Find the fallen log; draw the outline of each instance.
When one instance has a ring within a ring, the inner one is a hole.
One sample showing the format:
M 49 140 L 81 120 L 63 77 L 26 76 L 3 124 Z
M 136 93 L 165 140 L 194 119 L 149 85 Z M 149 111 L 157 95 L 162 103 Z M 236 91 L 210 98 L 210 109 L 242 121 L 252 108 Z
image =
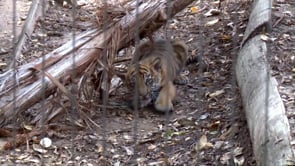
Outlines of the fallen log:
M 294 155 L 292 151 L 290 140 L 291 140 L 290 132 L 290 128 L 287 117 L 286 118 L 284 105 L 281 99 L 277 88 L 275 79 L 270 76 L 266 57 L 268 53 L 265 41 L 263 41 L 261 35 L 257 35 L 245 43 L 238 56 L 236 68 L 237 81 L 240 88 L 244 109 L 246 113 L 246 116 L 252 142 L 254 154 L 256 159 L 257 165 L 265 165 L 270 166 L 287 165 L 288 159 L 291 159 Z
M 272 0 L 257 0 L 253 3 L 253 7 L 241 46 L 243 46 L 238 56 L 236 68 L 237 81 L 239 85 L 250 134 L 254 153 L 257 165 L 268 166 L 288 165 L 288 159 L 294 158 L 294 156 L 290 140 L 291 140 L 290 127 L 286 116 L 283 102 L 278 92 L 276 80 L 270 76 L 270 72 L 268 67 L 267 56 L 271 56 L 268 49 L 265 36 L 256 34 L 262 34 L 264 29 L 268 29 L 271 25 Z
M 150 0 L 146 1 L 142 1 L 136 11 L 135 7 L 117 22 L 112 24 L 108 24 L 108 28 L 104 31 L 100 30 L 92 30 L 79 35 L 74 42 L 70 41 L 52 52 L 32 62 L 10 70 L 0 76 L 1 89 L 0 96 L 0 125 L 1 127 L 7 124 L 20 113 L 41 100 L 44 93 L 46 97 L 55 92 L 57 86 L 49 80 L 49 78 L 45 77 L 43 81 L 42 72 L 36 72 L 39 70 L 43 70 L 56 79 L 67 84 L 72 83 L 71 76 L 74 69 L 76 78 L 81 77 L 84 73 L 85 69 L 93 62 L 101 59 L 103 49 L 107 49 L 109 53 L 108 59 L 110 64 L 112 64 L 112 59 L 115 53 L 120 49 L 129 44 L 133 41 L 138 28 L 139 35 L 143 37 L 156 30 L 166 23 L 168 18 L 167 14 L 167 0 L 162 0 L 156 1 Z M 171 17 L 180 11 L 192 2 L 193 0 L 176 0 L 171 3 Z M 136 6 L 134 2 L 125 5 Z M 14 96 L 13 100 L 11 96 Z M 108 46 L 107 48 L 103 47 Z

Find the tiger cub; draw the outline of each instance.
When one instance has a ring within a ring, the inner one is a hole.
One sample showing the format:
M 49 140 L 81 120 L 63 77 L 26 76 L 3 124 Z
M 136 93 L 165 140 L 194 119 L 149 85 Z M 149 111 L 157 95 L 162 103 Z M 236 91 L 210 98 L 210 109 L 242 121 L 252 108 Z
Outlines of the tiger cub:
M 176 89 L 173 83 L 176 79 L 181 79 L 179 74 L 185 65 L 187 60 L 188 54 L 188 48 L 184 41 L 178 40 L 172 40 L 170 41 L 161 39 L 163 40 L 157 40 L 153 42 L 145 42 L 139 45 L 135 52 L 130 66 L 127 72 L 127 79 L 134 81 L 137 75 L 138 87 L 139 95 L 145 96 L 156 91 L 160 91 L 159 92 L 154 103 L 154 106 L 157 111 L 164 112 L 173 110 L 173 101 L 176 95 Z M 137 74 L 137 69 L 139 69 Z M 137 60 L 138 62 L 138 67 L 137 64 Z

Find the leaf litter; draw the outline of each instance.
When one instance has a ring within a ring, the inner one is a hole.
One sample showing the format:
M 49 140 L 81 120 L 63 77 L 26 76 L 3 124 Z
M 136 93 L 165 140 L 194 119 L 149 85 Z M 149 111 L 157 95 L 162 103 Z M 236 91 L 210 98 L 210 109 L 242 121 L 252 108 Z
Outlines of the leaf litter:
M 124 87 L 121 83 L 120 78 L 114 77 L 111 86 L 112 92 L 109 99 L 110 104 L 104 118 L 100 103 L 93 102 L 97 105 L 90 107 L 91 103 L 83 103 L 83 111 L 94 122 L 86 124 L 85 120 L 77 120 L 73 121 L 68 117 L 62 120 L 51 121 L 57 124 L 46 128 L 48 137 L 53 143 L 46 148 L 37 144 L 43 138 L 39 133 L 27 134 L 31 137 L 25 137 L 23 133 L 18 133 L 24 138 L 28 144 L 13 152 L 4 151 L 0 161 L 4 162 L 8 158 L 15 158 L 19 164 L 26 164 L 41 163 L 42 160 L 52 164 L 60 165 L 78 163 L 97 165 L 222 165 L 234 164 L 239 165 L 255 165 L 247 124 L 243 115 L 240 97 L 235 84 L 232 80 L 232 66 L 233 42 L 239 43 L 242 39 L 251 7 L 251 1 L 245 1 L 235 4 L 229 1 L 200 2 L 196 1 L 172 19 L 173 31 L 173 37 L 181 38 L 188 43 L 190 50 L 190 55 L 192 59 L 203 54 L 203 59 L 206 64 L 205 73 L 198 73 L 198 63 L 192 63 L 187 66 L 188 73 L 186 74 L 190 79 L 189 84 L 177 86 L 177 97 L 173 114 L 168 118 L 164 115 L 157 114 L 148 107 L 138 112 L 138 118 L 134 116 L 133 111 L 123 106 L 126 98 Z M 272 46 L 274 55 L 271 59 L 273 74 L 279 81 L 279 88 L 286 106 L 288 117 L 294 119 L 294 114 L 289 110 L 294 110 L 294 88 L 290 90 L 289 86 L 294 87 L 294 52 L 292 42 L 295 38 L 293 31 L 287 28 L 294 23 L 294 9 L 290 8 L 289 13 L 281 9 L 284 3 L 290 3 L 285 1 L 275 6 L 283 17 L 274 17 L 276 25 L 274 36 L 269 40 L 279 41 Z M 51 36 L 46 48 L 45 53 L 50 51 L 67 40 L 65 35 L 73 28 L 69 18 L 65 17 L 62 23 L 58 20 L 53 27 L 51 21 L 57 20 L 56 13 L 62 12 L 70 16 L 71 9 L 50 7 L 48 14 L 48 18 L 44 20 L 50 31 L 59 31 L 64 30 L 63 35 Z M 40 31 L 38 25 L 32 40 L 30 49 L 24 53 L 24 57 L 27 61 L 36 58 L 32 55 L 41 55 L 44 51 L 33 45 Z M 24 119 L 25 129 L 27 133 L 37 132 L 31 125 L 29 120 Z M 89 14 L 85 10 L 80 13 L 82 23 L 94 18 L 89 18 Z M 83 3 L 83 8 L 90 12 L 95 13 L 95 9 L 88 6 Z M 236 27 L 237 31 L 238 41 L 233 41 L 233 31 Z M 83 24 L 79 24 L 78 32 L 88 29 Z M 155 35 L 164 36 L 164 29 L 160 29 Z M 293 136 L 294 132 L 295 121 L 290 120 Z M 234 23 L 233 15 L 238 16 L 238 23 Z M 25 113 L 30 117 L 33 113 L 29 111 Z M 28 145 L 32 151 L 25 151 Z M 36 142 L 32 141 L 32 137 L 37 137 Z M 129 12 L 119 9 L 120 13 Z M 205 17 L 199 17 L 202 12 Z M 136 121 L 137 129 L 133 127 Z M 95 123 L 95 127 L 88 127 Z M 270 39 L 266 35 L 265 40 Z M 68 127 L 75 125 L 79 127 Z M 113 8 L 113 13 L 117 11 Z

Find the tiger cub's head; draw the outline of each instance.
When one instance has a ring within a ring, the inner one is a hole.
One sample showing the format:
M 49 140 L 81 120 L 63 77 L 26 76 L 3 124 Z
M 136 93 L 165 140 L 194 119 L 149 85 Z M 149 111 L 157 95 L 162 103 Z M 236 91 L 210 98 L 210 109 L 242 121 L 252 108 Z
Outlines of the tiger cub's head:
M 173 81 L 179 72 L 184 66 L 186 62 L 187 56 L 187 52 L 188 48 L 184 42 L 180 40 L 170 40 L 172 41 L 164 40 L 158 40 L 153 43 L 149 42 L 144 42 L 138 46 L 139 47 L 135 50 L 133 59 L 128 69 L 127 75 L 127 79 L 132 87 L 135 87 L 135 82 L 138 81 L 139 94 L 143 96 L 152 91 L 157 91 L 161 89 L 169 81 Z
M 129 86 L 134 87 L 137 80 L 140 95 L 144 96 L 151 92 L 152 91 L 156 91 L 160 89 L 163 76 L 162 75 L 162 68 L 161 59 L 162 58 L 150 56 L 152 57 L 146 58 L 138 62 L 138 64 L 132 64 L 129 68 L 128 72 L 127 73 L 127 80 L 129 80 Z

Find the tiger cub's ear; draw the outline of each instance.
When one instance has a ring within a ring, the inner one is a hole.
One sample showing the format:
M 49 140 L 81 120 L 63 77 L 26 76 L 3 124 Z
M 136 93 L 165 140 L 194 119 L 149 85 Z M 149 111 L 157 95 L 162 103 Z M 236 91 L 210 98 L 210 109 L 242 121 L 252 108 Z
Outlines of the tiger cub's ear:
M 175 53 L 176 53 L 177 59 L 181 61 L 182 63 L 186 63 L 188 56 L 188 47 L 185 43 L 184 41 L 179 40 L 175 39 L 177 40 L 173 40 L 171 43 Z
M 158 57 L 156 58 L 152 61 L 151 67 L 152 66 L 156 71 L 160 72 L 162 68 L 161 61 L 162 60 Z

